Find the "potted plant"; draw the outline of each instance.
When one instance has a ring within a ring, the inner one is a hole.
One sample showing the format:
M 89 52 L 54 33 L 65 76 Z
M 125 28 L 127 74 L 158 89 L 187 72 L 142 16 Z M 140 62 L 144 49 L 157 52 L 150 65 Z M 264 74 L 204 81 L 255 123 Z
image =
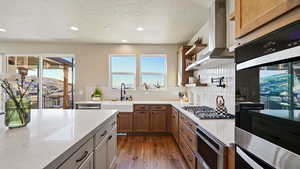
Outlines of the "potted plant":
M 154 83 L 153 86 L 156 87 L 154 88 L 158 90 L 159 89 L 162 87 L 159 82 Z
M 6 74 L 5 75 L 1 75 L 0 82 L 0 84 L 5 93 L 8 97 L 7 101 L 5 103 L 5 125 L 10 128 L 17 128 L 26 126 L 30 121 L 31 102 L 30 101 L 27 97 L 29 89 L 32 87 L 34 80 L 32 80 L 28 82 L 25 81 L 25 75 L 20 78 L 17 76 Z M 16 77 L 15 80 L 10 80 L 13 76 Z
M 99 88 L 95 88 L 95 89 L 92 95 L 91 96 L 92 100 L 95 101 L 101 101 L 102 99 L 102 93 L 100 89 Z

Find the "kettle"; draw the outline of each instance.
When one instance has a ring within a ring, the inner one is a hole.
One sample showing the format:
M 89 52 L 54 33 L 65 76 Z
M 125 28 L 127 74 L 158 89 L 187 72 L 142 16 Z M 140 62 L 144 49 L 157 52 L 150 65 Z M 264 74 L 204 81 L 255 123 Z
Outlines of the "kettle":
M 217 96 L 216 101 L 216 113 L 220 114 L 227 113 L 227 108 L 225 106 L 225 100 L 223 96 Z

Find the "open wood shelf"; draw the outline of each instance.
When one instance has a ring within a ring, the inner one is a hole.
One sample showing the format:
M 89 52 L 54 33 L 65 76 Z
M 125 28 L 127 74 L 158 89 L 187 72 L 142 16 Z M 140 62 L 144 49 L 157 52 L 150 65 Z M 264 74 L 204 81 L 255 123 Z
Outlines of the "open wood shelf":
M 209 85 L 206 83 L 203 83 L 199 84 L 185 84 L 185 87 L 191 88 L 196 87 L 206 87 Z
M 195 43 L 185 54 L 186 56 L 190 56 L 195 55 L 208 46 L 206 44 L 202 44 L 196 45 Z

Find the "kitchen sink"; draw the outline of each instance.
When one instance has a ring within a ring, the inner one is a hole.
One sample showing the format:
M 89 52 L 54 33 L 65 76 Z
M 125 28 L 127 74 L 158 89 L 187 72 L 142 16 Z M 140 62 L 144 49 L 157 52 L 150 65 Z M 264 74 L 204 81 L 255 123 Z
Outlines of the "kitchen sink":
M 105 101 L 101 103 L 101 109 L 116 109 L 120 112 L 133 112 L 133 102 L 127 101 Z

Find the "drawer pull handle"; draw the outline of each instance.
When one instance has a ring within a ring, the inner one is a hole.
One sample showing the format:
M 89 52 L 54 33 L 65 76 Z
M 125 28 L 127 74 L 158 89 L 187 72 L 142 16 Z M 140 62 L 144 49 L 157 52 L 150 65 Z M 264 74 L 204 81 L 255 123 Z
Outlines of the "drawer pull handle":
M 188 157 L 188 161 L 193 162 L 193 160 L 188 154 L 187 159 Z
M 105 130 L 100 136 L 102 137 L 106 135 L 107 134 L 107 130 Z
M 78 159 L 77 158 L 76 163 L 80 162 L 86 158 L 88 154 L 88 151 L 85 151 L 82 156 Z
M 189 137 L 187 137 L 190 142 L 193 142 L 193 140 Z

